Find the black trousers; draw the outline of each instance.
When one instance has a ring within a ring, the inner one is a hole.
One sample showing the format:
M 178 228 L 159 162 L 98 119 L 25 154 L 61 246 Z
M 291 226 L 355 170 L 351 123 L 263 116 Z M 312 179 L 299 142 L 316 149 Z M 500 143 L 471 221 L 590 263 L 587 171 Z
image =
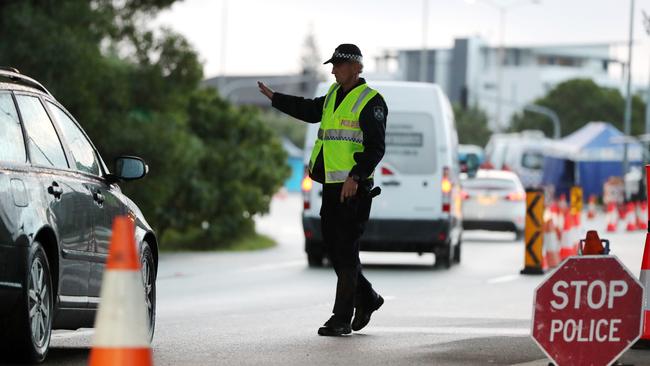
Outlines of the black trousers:
M 341 203 L 340 198 L 342 184 L 324 184 L 321 211 L 321 225 L 325 246 L 332 264 L 337 275 L 336 297 L 333 310 L 336 319 L 346 322 L 350 322 L 353 315 L 354 307 L 364 306 L 371 303 L 377 296 L 370 283 L 363 274 L 359 258 L 359 239 L 363 233 L 369 214 L 372 200 L 367 193 L 371 189 L 372 183 L 361 183 L 356 196 Z

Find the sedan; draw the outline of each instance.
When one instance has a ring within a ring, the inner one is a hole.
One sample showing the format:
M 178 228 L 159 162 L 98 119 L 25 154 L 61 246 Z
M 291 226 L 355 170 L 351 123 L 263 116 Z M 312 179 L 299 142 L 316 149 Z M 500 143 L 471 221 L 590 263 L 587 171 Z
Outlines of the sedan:
M 155 286 L 158 252 L 158 244 L 155 234 L 136 205 L 121 191 L 119 183 L 144 177 L 148 169 L 143 160 L 132 156 L 123 156 L 116 159 L 114 171 L 110 172 L 96 149 L 77 121 L 39 82 L 14 70 L 0 67 L 0 347 L 11 351 L 0 354 L 0 359 L 9 356 L 28 362 L 42 362 L 47 355 L 53 329 L 74 329 L 93 326 L 99 302 L 102 277 L 109 251 L 113 220 L 117 216 L 128 216 L 135 224 L 135 234 L 142 270 L 148 314 L 149 336 L 153 336 L 155 320 Z
M 525 191 L 517 175 L 511 172 L 495 170 L 486 170 L 480 169 L 473 178 L 464 178 L 461 183 L 462 190 L 461 195 L 463 202 L 462 208 L 463 216 L 463 228 L 467 230 L 481 230 L 510 231 L 516 233 L 516 240 L 522 240 L 525 222 L 526 198 Z

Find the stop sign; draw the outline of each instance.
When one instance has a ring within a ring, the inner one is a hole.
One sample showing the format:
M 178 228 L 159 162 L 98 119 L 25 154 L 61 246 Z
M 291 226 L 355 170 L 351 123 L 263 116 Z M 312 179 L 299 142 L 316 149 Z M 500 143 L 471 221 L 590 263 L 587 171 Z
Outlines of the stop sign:
M 542 350 L 558 365 L 608 365 L 614 361 L 637 340 L 641 332 L 643 287 L 615 256 L 582 256 L 569 258 L 542 283 L 538 286 L 535 293 L 532 335 Z

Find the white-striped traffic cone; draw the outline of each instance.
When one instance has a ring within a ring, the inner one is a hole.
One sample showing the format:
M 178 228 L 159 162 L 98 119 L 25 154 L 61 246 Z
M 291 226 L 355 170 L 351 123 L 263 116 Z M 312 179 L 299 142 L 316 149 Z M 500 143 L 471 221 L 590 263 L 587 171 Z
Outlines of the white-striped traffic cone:
M 119 217 L 114 220 L 109 255 L 102 281 L 100 302 L 95 322 L 95 333 L 89 362 L 89 366 L 107 366 L 111 365 L 132 366 L 148 366 L 153 364 L 152 350 L 150 345 L 144 287 L 135 242 L 133 221 L 126 217 Z
M 561 260 L 560 255 L 560 249 L 558 241 L 557 231 L 554 226 L 553 217 L 550 210 L 547 211 L 544 216 L 544 253 L 545 261 L 549 269 L 550 268 L 554 268 L 558 266 Z
M 635 231 L 637 230 L 636 223 L 635 204 L 632 202 L 628 202 L 626 205 L 626 210 L 625 219 L 627 223 L 626 227 L 626 231 L 630 232 Z
M 616 232 L 618 223 L 618 216 L 616 208 L 616 203 L 612 202 L 610 202 L 607 206 L 606 220 L 607 224 L 606 231 L 611 233 L 612 232 Z
M 636 223 L 637 229 L 642 230 L 647 230 L 648 228 L 647 224 L 648 220 L 647 211 L 647 201 L 641 201 L 636 203 Z

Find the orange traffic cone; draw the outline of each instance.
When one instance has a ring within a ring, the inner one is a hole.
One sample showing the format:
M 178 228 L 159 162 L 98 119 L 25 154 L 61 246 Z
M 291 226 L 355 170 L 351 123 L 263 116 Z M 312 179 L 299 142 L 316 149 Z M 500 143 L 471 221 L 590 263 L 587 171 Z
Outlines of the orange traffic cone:
M 147 366 L 153 364 L 149 335 L 143 283 L 135 242 L 133 221 L 126 217 L 119 217 L 114 220 L 109 256 L 102 282 L 100 303 L 95 322 L 95 333 L 89 362 L 89 366 L 105 366 L 114 365 L 137 366 Z
M 587 217 L 590 220 L 594 219 L 596 215 L 596 196 L 592 194 L 589 198 L 588 202 Z
M 616 232 L 618 223 L 618 216 L 616 210 L 616 203 L 612 202 L 610 202 L 607 206 L 606 220 L 607 224 L 606 231 L 609 232 Z
M 647 221 L 648 220 L 647 213 L 647 201 L 641 201 L 636 203 L 636 223 L 637 229 L 642 230 L 647 230 L 648 226 Z
M 564 226 L 562 232 L 561 239 L 560 258 L 564 259 L 572 255 L 574 250 L 573 229 L 572 231 L 573 223 L 573 216 L 568 210 L 564 217 Z
M 626 206 L 626 211 L 625 218 L 627 223 L 626 230 L 626 231 L 631 232 L 629 231 L 634 231 L 637 229 L 636 224 L 635 206 L 633 202 L 628 202 Z
M 548 215 L 545 215 L 544 230 L 544 250 L 545 254 L 544 256 L 547 267 L 544 268 L 554 268 L 558 266 L 561 260 L 560 255 L 560 248 L 558 242 L 558 238 L 556 229 L 555 229 L 552 215 L 549 211 Z
M 586 233 L 586 237 L 584 241 L 584 247 L 581 242 L 581 249 L 582 255 L 599 255 L 608 254 L 602 244 L 602 242 L 595 230 L 591 230 Z

